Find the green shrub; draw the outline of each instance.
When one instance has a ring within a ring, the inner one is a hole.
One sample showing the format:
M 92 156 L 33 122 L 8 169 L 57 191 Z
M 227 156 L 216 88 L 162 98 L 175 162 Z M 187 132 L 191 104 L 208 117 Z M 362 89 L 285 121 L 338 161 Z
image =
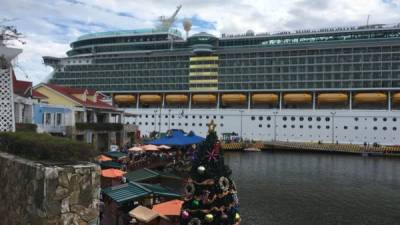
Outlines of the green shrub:
M 123 128 L 123 124 L 119 123 L 76 123 L 75 126 L 77 130 L 85 130 L 102 131 L 121 131 Z
M 31 132 L 36 132 L 37 126 L 36 124 L 26 123 L 16 123 L 16 131 Z
M 72 163 L 80 161 L 92 161 L 94 157 L 99 154 L 91 145 L 75 141 L 65 138 L 51 136 L 47 134 L 40 134 L 32 132 L 17 132 L 13 133 L 9 132 L 2 132 L 0 135 L 0 150 L 26 158 L 36 160 L 40 160 L 52 162 L 65 162 Z

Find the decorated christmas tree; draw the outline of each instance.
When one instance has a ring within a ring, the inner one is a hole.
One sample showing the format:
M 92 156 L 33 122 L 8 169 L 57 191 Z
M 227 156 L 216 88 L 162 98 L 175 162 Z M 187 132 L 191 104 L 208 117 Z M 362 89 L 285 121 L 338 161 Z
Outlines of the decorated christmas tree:
M 198 150 L 193 154 L 192 165 L 188 182 L 185 187 L 185 200 L 182 208 L 180 225 L 240 225 L 239 205 L 236 188 L 235 184 L 231 178 L 231 170 L 224 163 L 224 158 L 223 153 L 220 149 L 220 144 L 215 129 L 216 126 L 212 120 L 208 125 L 209 128 L 206 140 L 199 146 Z

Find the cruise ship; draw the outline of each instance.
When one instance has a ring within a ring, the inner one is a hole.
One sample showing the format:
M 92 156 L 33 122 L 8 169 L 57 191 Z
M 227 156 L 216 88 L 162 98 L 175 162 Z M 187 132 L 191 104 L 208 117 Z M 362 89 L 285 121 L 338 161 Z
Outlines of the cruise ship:
M 65 58 L 43 57 L 45 64 L 53 67 L 52 77 L 49 82 L 61 85 L 95 89 L 109 96 L 114 104 L 137 116 L 129 123 L 136 123 L 144 136 L 154 132 L 164 132 L 173 128 L 205 135 L 207 131 L 206 124 L 214 120 L 219 135 L 234 134 L 248 140 L 338 143 L 396 145 L 400 144 L 400 24 L 388 25 L 378 24 L 348 27 L 336 27 L 313 30 L 300 30 L 276 33 L 255 33 L 251 30 L 239 35 L 223 34 L 219 37 L 203 32 L 188 35 L 191 23 L 184 19 L 185 36 L 172 25 L 179 8 L 171 17 L 162 19 L 159 26 L 152 29 L 114 31 L 88 34 L 80 37 L 70 44 L 71 48 Z

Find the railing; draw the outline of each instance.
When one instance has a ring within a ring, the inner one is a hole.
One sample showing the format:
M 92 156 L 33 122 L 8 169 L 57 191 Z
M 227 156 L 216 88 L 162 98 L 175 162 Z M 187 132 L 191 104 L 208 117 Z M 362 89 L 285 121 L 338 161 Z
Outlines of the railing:
M 124 125 L 120 123 L 77 123 L 75 124 L 76 130 L 85 130 L 102 131 L 119 131 L 123 130 Z
M 64 125 L 45 125 L 41 124 L 37 126 L 38 128 L 38 132 L 43 133 L 66 133 L 66 126 Z

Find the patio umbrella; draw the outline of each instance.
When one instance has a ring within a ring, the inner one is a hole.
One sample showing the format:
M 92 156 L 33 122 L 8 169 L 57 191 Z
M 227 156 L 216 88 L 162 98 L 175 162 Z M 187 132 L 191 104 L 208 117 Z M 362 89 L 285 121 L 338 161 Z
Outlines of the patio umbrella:
M 139 147 L 133 147 L 129 149 L 128 150 L 128 151 L 132 151 L 137 152 L 143 151 L 143 148 Z
M 99 156 L 95 159 L 99 162 L 108 161 L 112 161 L 112 158 L 108 157 L 104 155 L 101 155 Z
M 123 176 L 126 173 L 122 171 L 117 169 L 106 169 L 101 171 L 101 175 L 104 177 L 111 178 L 119 178 Z
M 160 149 L 155 145 L 148 144 L 150 145 L 146 145 L 142 146 L 143 150 L 148 151 L 157 151 Z
M 160 149 L 167 149 L 167 150 L 172 148 L 166 145 L 161 145 L 157 147 Z

